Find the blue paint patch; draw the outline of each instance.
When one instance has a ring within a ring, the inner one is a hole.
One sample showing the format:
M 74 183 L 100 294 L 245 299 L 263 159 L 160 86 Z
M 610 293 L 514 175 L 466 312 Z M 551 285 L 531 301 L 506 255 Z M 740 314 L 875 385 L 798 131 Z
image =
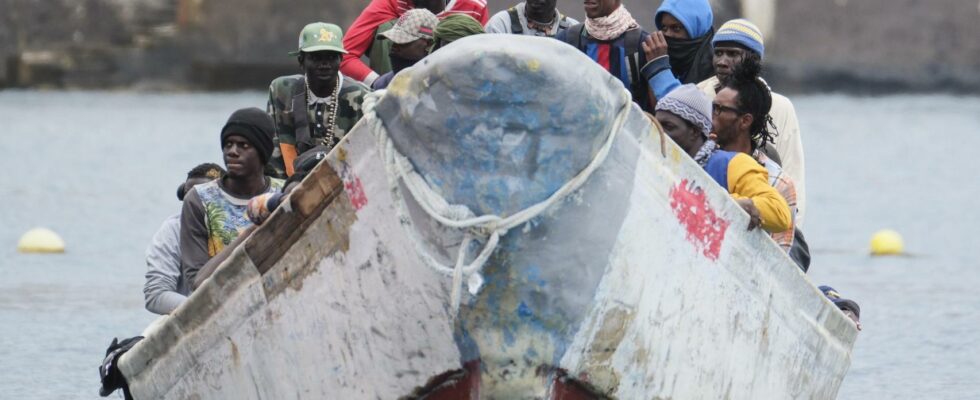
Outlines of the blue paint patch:
M 526 303 L 522 301 L 519 305 L 517 309 L 517 313 L 520 318 L 524 319 L 528 319 L 533 316 L 533 313 Z
M 539 288 L 543 288 L 547 285 L 547 281 L 541 276 L 541 270 L 539 266 L 533 265 L 529 265 L 525 270 L 526 277 L 528 282 L 535 285 Z
M 467 205 L 476 214 L 508 215 L 546 199 L 588 164 L 608 130 L 622 100 L 622 84 L 592 62 L 585 65 L 569 65 L 562 56 L 573 52 L 566 45 L 545 43 L 503 48 L 494 36 L 459 44 L 479 49 L 480 57 L 457 57 L 450 51 L 436 53 L 412 70 L 411 88 L 402 94 L 391 92 L 380 101 L 377 110 L 397 149 L 411 160 L 417 171 L 450 203 Z M 529 222 L 529 234 L 521 226 L 508 233 L 483 271 L 486 282 L 480 293 L 461 308 L 454 336 L 465 362 L 524 342 L 525 333 L 551 343 L 539 348 L 508 348 L 535 362 L 557 364 L 580 325 L 584 307 L 571 299 L 591 297 L 579 280 L 594 278 L 577 272 L 578 265 L 554 265 L 561 257 L 549 258 L 536 246 L 557 224 L 544 215 Z M 540 63 L 540 71 L 530 72 L 527 68 L 530 59 Z
M 525 359 L 531 360 L 535 360 L 539 357 L 539 353 L 532 347 L 528 347 L 530 348 L 527 348 L 524 355 Z
M 460 352 L 461 358 L 461 362 L 466 362 L 479 359 L 480 357 L 480 347 L 470 334 L 463 324 L 457 324 L 457 329 L 454 330 L 454 339 Z

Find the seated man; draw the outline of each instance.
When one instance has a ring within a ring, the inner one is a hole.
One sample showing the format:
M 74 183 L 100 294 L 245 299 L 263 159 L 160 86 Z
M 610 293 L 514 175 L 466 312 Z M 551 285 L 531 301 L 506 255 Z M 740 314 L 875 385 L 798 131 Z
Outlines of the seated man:
M 855 323 L 859 332 L 862 328 L 860 321 L 860 307 L 855 301 L 848 299 L 842 298 L 838 292 L 833 288 L 829 286 L 820 286 L 819 288 L 827 298 Z
M 144 292 L 145 306 L 148 311 L 161 315 L 169 314 L 182 303 L 190 292 L 190 285 L 181 274 L 179 241 L 180 235 L 180 214 L 177 213 L 166 219 L 153 238 L 151 245 L 146 249 L 146 258 L 147 270 L 145 277 Z M 195 186 L 219 178 L 225 171 L 218 165 L 211 163 L 205 163 L 197 166 L 187 173 L 186 180 L 179 185 L 177 191 L 177 199 L 183 202 L 186 192 Z
M 402 70 L 413 65 L 427 55 L 428 48 L 432 45 L 435 29 L 439 22 L 438 18 L 427 9 L 413 9 L 405 13 L 391 29 L 385 31 L 379 34 L 390 40 L 392 44 L 389 54 L 392 70 L 380 76 L 372 85 L 372 89 L 378 90 L 386 88 L 394 76 Z
M 303 74 L 276 78 L 270 85 L 267 109 L 275 124 L 275 135 L 272 155 L 265 174 L 278 178 L 284 178 L 292 174 L 293 162 L 298 155 L 311 148 L 322 145 L 332 148 L 356 123 L 363 115 L 361 108 L 364 94 L 370 91 L 367 87 L 339 73 L 341 56 L 347 52 L 342 45 L 343 33 L 337 25 L 318 22 L 307 25 L 300 34 L 299 48 L 290 54 L 296 56 Z
M 680 83 L 692 83 L 696 84 L 714 75 L 712 61 L 713 57 L 712 40 L 714 36 L 713 21 L 713 14 L 709 0 L 665 0 L 658 9 L 655 15 L 655 25 L 662 34 L 667 51 L 671 73 Z M 648 42 L 644 47 L 648 60 L 654 60 L 653 54 Z
M 195 280 L 191 282 L 192 290 L 196 290 L 210 277 L 221 263 L 231 255 L 231 251 L 247 239 L 255 230 L 258 226 L 262 225 L 283 202 L 288 201 L 288 196 L 305 178 L 314 167 L 325 158 L 329 151 L 325 146 L 319 146 L 306 152 L 296 159 L 294 167 L 295 173 L 286 180 L 282 192 L 278 193 L 264 193 L 249 200 L 246 211 L 246 217 L 253 224 L 241 232 L 235 240 L 207 262 L 200 270 Z
M 430 54 L 438 49 L 464 37 L 479 34 L 484 34 L 485 32 L 482 26 L 474 19 L 466 15 L 460 14 L 455 14 L 444 18 L 439 22 L 434 33 L 434 40 L 432 46 L 429 50 Z
M 263 169 L 272 153 L 274 124 L 268 114 L 256 107 L 236 110 L 230 117 L 220 134 L 224 160 L 227 173 L 220 178 L 194 187 L 187 192 L 181 213 L 180 246 L 182 272 L 186 282 L 193 282 L 198 272 L 207 261 L 236 239 L 240 232 L 252 224 L 244 217 L 248 200 L 260 194 L 279 192 L 284 184 L 282 180 L 263 176 Z
M 656 107 L 656 118 L 670 137 L 714 178 L 716 182 L 726 188 L 739 205 L 750 215 L 749 230 L 761 226 L 770 233 L 787 231 L 791 226 L 789 206 L 779 193 L 769 184 L 766 169 L 746 154 L 721 150 L 715 142 L 707 140 L 707 133 L 712 130 L 713 122 L 709 115 L 718 115 L 718 111 L 713 111 L 707 98 L 692 84 L 682 86 L 659 101 Z M 722 126 L 728 129 L 728 121 Z
M 349 52 L 345 53 L 340 69 L 344 74 L 370 87 L 379 76 L 391 70 L 390 62 L 386 59 L 389 49 L 390 42 L 381 38 L 378 34 L 388 29 L 401 15 L 412 9 L 423 8 L 427 9 L 442 19 L 452 15 L 465 15 L 474 18 L 481 26 L 486 23 L 489 17 L 486 0 L 452 0 L 447 4 L 445 0 L 371 0 L 367 7 L 362 11 L 348 29 L 348 35 L 344 37 L 343 47 Z M 364 63 L 360 57 L 370 53 L 370 66 Z
M 761 65 L 765 49 L 761 32 L 758 27 L 743 18 L 725 22 L 712 39 L 714 76 L 698 83 L 698 87 L 711 99 L 724 87 L 726 82 L 733 76 L 734 69 L 748 60 Z M 794 106 L 788 98 L 777 93 L 771 92 L 772 106 L 769 112 L 777 132 L 772 144 L 780 159 L 779 163 L 785 175 L 793 180 L 797 194 L 797 225 L 802 225 L 806 208 L 804 154 L 800 133 L 800 129 Z M 655 96 L 661 98 L 682 83 L 671 72 L 673 61 L 661 56 L 654 57 L 642 70 L 644 78 L 648 80 Z M 667 44 L 661 43 L 651 47 L 651 51 L 657 50 Z
M 570 44 L 581 51 L 622 82 L 625 88 L 629 90 L 634 101 L 644 110 L 650 112 L 653 105 L 649 89 L 650 83 L 642 78 L 640 73 L 641 67 L 648 62 L 641 45 L 651 36 L 636 21 L 622 3 L 622 0 L 598 0 L 585 3 L 586 22 L 575 25 L 555 36 L 558 39 Z
M 579 23 L 574 19 L 566 16 L 556 9 L 557 0 L 526 0 L 506 10 L 499 12 L 490 18 L 485 27 L 487 33 L 511 34 L 535 36 L 552 37 Z

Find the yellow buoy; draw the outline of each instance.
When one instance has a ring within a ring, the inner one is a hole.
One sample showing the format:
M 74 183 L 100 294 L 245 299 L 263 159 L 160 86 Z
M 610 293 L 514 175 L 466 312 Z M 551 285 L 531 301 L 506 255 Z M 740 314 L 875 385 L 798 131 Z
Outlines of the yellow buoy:
M 870 246 L 872 255 L 901 255 L 904 251 L 903 239 L 900 234 L 892 230 L 885 229 L 877 232 L 872 236 Z
M 18 242 L 17 248 L 20 253 L 63 253 L 65 250 L 65 244 L 61 237 L 51 230 L 44 228 L 35 228 L 25 233 Z

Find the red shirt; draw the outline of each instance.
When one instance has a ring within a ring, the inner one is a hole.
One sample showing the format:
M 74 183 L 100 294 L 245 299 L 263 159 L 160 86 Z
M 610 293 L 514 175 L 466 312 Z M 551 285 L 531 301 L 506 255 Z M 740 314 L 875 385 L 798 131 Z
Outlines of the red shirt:
M 486 0 L 452 0 L 447 6 L 445 10 L 437 16 L 441 19 L 449 15 L 458 14 L 463 14 L 471 17 L 480 22 L 480 24 L 485 26 L 487 24 L 489 17 Z
M 349 52 L 343 58 L 340 69 L 343 74 L 359 81 L 363 81 L 371 75 L 373 71 L 360 59 L 370 47 L 375 37 L 377 28 L 384 23 L 397 18 L 413 7 L 412 0 L 372 0 L 364 10 L 355 20 L 345 33 L 343 41 L 344 48 Z M 463 14 L 468 15 L 485 25 L 489 18 L 488 12 L 485 0 L 452 0 L 443 12 L 437 15 L 441 18 L 452 14 Z

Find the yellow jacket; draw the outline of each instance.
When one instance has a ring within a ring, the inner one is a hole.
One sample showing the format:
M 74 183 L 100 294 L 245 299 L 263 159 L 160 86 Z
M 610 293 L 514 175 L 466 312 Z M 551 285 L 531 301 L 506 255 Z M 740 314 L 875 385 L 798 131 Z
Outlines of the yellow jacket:
M 777 93 L 772 92 L 772 107 L 769 114 L 772 118 L 778 133 L 774 140 L 774 145 L 781 160 L 781 166 L 784 174 L 791 178 L 795 185 L 797 201 L 796 225 L 801 226 L 805 215 L 806 203 L 804 156 L 799 124 L 794 106 L 788 98 Z M 716 76 L 699 83 L 698 87 L 711 101 L 716 95 L 715 89 L 719 82 Z
M 769 183 L 767 170 L 754 159 L 747 154 L 725 151 L 717 151 L 709 159 L 704 168 L 717 182 L 727 189 L 734 199 L 749 199 L 759 211 L 763 229 L 771 233 L 777 233 L 787 231 L 793 227 L 793 217 L 788 204 L 781 194 Z

